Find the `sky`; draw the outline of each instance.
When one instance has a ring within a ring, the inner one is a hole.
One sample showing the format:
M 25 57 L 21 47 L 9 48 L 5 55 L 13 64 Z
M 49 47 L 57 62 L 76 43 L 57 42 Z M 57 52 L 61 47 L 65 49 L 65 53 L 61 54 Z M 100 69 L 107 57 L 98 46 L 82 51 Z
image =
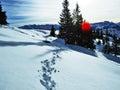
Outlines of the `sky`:
M 8 18 L 8 22 L 11 24 L 58 24 L 59 20 L 59 17 L 62 11 L 62 4 L 63 0 L 1 0 L 2 4 L 3 10 L 6 11 Z M 74 8 L 75 8 L 76 3 L 78 3 L 80 7 L 80 9 L 84 19 L 89 22 L 91 23 L 95 22 L 108 21 L 116 22 L 120 22 L 120 11 L 119 13 L 120 8 L 119 3 L 120 5 L 120 0 L 68 0 L 69 2 L 69 8 L 72 14 Z

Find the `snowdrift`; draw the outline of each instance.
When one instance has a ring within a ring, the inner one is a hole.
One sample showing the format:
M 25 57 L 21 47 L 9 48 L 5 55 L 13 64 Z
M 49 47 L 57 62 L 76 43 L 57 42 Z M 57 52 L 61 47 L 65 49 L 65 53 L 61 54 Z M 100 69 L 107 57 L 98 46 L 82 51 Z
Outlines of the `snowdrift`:
M 6 26 L 2 26 L 1 28 L 0 26 L 0 90 L 119 90 L 120 88 L 120 66 L 119 64 L 109 60 L 99 53 L 95 53 L 97 54 L 96 56 L 92 55 L 91 56 L 92 52 L 88 51 L 84 52 L 82 51 L 86 49 L 79 48 L 75 46 L 67 46 L 65 45 L 63 40 L 60 40 L 56 38 L 52 37 L 49 36 L 49 31 L 46 30 L 36 31 L 34 29 L 30 30 L 27 30 L 19 29 L 15 27 Z M 45 41 L 49 41 L 50 42 L 45 42 Z

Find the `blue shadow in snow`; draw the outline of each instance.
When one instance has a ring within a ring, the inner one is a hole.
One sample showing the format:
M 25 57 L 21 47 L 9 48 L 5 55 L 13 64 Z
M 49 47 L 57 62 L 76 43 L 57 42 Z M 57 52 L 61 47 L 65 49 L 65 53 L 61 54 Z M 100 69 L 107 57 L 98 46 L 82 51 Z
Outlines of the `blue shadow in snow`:
M 43 45 L 45 44 L 41 42 L 36 43 L 32 42 L 21 42 L 9 41 L 0 41 L 0 45 L 1 47 L 10 46 L 14 46 L 12 47 L 17 46 L 21 46 L 34 45 L 40 45 L 38 46 Z
M 118 57 L 106 54 L 103 54 L 107 59 L 120 64 L 120 58 Z
M 96 53 L 93 51 L 89 49 L 79 46 L 71 45 L 67 45 L 70 49 L 83 53 L 89 55 L 97 57 Z

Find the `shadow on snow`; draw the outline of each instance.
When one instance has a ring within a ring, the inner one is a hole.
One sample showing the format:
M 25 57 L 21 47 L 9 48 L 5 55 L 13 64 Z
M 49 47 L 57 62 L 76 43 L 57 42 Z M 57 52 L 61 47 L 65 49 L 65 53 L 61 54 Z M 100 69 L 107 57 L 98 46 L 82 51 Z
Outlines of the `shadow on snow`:
M 118 63 L 120 64 L 120 58 L 118 57 L 106 54 L 103 54 L 107 59 Z
M 34 45 L 43 45 L 43 43 L 39 42 L 38 43 L 30 42 L 22 42 L 10 41 L 0 41 L 0 45 L 1 47 L 10 46 L 14 46 L 12 47 L 17 46 L 21 46 Z

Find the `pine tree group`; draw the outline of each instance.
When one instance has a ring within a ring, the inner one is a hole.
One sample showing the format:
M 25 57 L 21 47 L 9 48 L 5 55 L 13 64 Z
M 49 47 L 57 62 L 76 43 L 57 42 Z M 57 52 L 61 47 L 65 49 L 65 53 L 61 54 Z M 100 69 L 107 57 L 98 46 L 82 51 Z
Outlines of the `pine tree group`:
M 117 35 L 115 35 L 115 30 L 114 33 L 111 34 L 109 30 L 111 30 L 107 27 L 109 26 L 107 26 L 100 28 L 100 27 L 96 29 L 94 29 L 93 36 L 95 40 L 98 39 L 97 43 L 96 44 L 101 47 L 104 47 L 102 48 L 101 48 L 103 53 L 106 54 L 114 55 L 115 56 L 120 55 L 120 37 Z
M 113 40 L 114 40 L 112 46 L 112 52 L 113 52 L 115 56 L 120 55 L 120 38 L 118 38 L 115 36 L 114 35 Z
M 60 15 L 60 23 L 59 21 L 60 26 L 59 35 L 58 35 L 59 37 L 64 39 L 67 44 L 81 45 L 82 46 L 88 48 L 93 49 L 95 48 L 93 43 L 92 30 L 89 31 L 91 32 L 84 34 L 86 33 L 83 33 L 81 26 L 83 22 L 83 18 L 78 4 L 77 2 L 76 7 L 71 15 L 71 12 L 70 14 L 69 4 L 68 0 L 64 0 L 62 4 L 63 4 L 63 9 L 61 14 Z
M 9 23 L 7 23 L 7 19 L 6 12 L 4 11 L 2 11 L 2 6 L 0 2 L 0 25 L 5 25 Z

